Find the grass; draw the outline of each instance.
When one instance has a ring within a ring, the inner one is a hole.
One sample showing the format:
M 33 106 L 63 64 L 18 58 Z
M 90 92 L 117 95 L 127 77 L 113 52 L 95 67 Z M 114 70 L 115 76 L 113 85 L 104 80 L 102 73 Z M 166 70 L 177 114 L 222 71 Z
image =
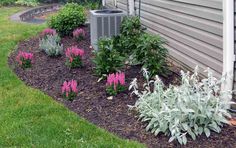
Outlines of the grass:
M 76 147 L 103 147 L 123 147 L 127 148 L 140 147 L 144 147 L 144 145 L 131 141 L 121 139 L 89 123 L 64 107 L 64 106 L 56 102 L 51 98 L 38 90 L 28 87 L 21 81 L 17 77 L 10 69 L 7 63 L 8 55 L 16 46 L 18 42 L 36 34 L 46 27 L 46 25 L 36 25 L 22 24 L 9 21 L 8 17 L 12 14 L 24 8 L 19 7 L 0 7 L 0 83 L 0 147 Z

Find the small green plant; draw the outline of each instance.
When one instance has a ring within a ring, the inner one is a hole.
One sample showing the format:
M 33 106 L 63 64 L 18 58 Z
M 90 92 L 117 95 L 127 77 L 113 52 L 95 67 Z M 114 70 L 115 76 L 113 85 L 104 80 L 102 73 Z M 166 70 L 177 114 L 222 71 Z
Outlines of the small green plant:
M 114 96 L 121 92 L 125 91 L 126 90 L 125 83 L 125 75 L 122 71 L 121 73 L 117 73 L 109 74 L 107 77 L 107 81 L 106 86 L 107 86 L 106 90 L 108 94 Z
M 165 42 L 160 36 L 156 35 L 152 35 L 145 33 L 139 38 L 137 48 L 138 49 L 134 50 L 134 58 L 145 68 L 149 71 L 151 76 L 153 76 L 159 74 L 163 75 L 167 74 L 168 70 L 168 67 L 166 59 L 167 57 L 168 50 L 163 46 L 165 43 Z
M 26 6 L 37 6 L 39 4 L 38 0 L 18 0 L 14 3 L 21 5 Z
M 96 67 L 95 66 L 95 71 L 97 75 L 102 76 L 105 74 L 113 73 L 118 71 L 124 64 L 124 57 L 121 56 L 119 52 L 116 51 L 113 47 L 113 41 L 110 39 L 104 38 L 106 39 L 100 39 L 98 43 L 98 46 L 99 50 L 94 50 L 94 54 L 95 56 L 93 60 L 94 63 Z
M 229 124 L 227 118 L 230 118 L 232 116 L 227 112 L 233 102 L 230 102 L 232 91 L 225 91 L 221 90 L 221 84 L 225 82 L 225 77 L 223 77 L 219 80 L 214 77 L 212 73 L 208 68 L 208 77 L 200 81 L 198 75 L 198 68 L 196 67 L 194 74 L 190 75 L 190 73 L 181 71 L 182 79 L 182 84 L 179 86 L 170 86 L 166 89 L 164 85 L 157 75 L 154 81 L 149 81 L 149 77 L 148 72 L 144 69 L 144 75 L 147 79 L 147 83 L 144 86 L 145 91 L 139 92 L 137 82 L 135 78 L 131 84 L 129 89 L 133 89 L 133 93 L 138 96 L 138 100 L 133 107 L 139 112 L 141 121 L 148 123 L 146 127 L 146 131 L 150 131 L 156 135 L 163 133 L 170 136 L 169 142 L 176 140 L 181 144 L 187 144 L 187 136 L 190 136 L 194 141 L 196 137 L 204 133 L 208 138 L 210 135 L 210 130 L 214 131 L 218 133 L 221 131 L 221 127 L 225 124 Z
M 39 44 L 39 48 L 42 50 L 48 55 L 53 57 L 54 56 L 58 56 L 62 54 L 63 52 L 63 45 L 59 43 L 60 41 L 60 37 L 57 35 L 47 35 L 47 36 L 41 39 Z
M 84 25 L 84 24 L 86 20 L 86 16 L 84 7 L 75 3 L 68 3 L 59 11 L 57 15 L 51 17 L 48 22 L 49 27 L 55 29 L 61 36 L 70 35 L 72 34 L 73 30 L 80 26 Z

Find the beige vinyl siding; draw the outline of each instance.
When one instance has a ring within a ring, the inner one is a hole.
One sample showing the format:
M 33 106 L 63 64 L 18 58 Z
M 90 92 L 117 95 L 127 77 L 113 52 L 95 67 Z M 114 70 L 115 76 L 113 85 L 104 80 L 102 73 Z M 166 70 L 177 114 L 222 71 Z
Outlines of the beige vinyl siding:
M 114 7 L 114 0 L 106 0 L 106 6 L 111 8 Z
M 141 16 L 142 24 L 146 27 L 149 33 L 158 34 L 167 40 L 168 44 L 165 46 L 168 48 L 170 57 L 181 64 L 188 68 L 192 69 L 198 64 L 203 75 L 203 69 L 209 67 L 214 71 L 216 76 L 218 77 L 221 75 L 223 68 L 223 41 L 222 37 L 223 33 L 223 21 L 222 4 L 223 0 L 142 0 L 141 9 Z M 127 0 L 118 0 L 118 8 L 122 9 L 126 9 L 127 5 Z M 138 0 L 136 3 L 136 14 L 138 14 Z
M 126 12 L 127 12 L 127 6 L 128 8 L 127 1 L 128 0 L 117 0 L 117 8 L 118 8 Z M 114 1 L 115 0 L 107 0 L 106 5 L 107 7 L 111 8 L 115 8 L 115 5 L 113 4 L 115 4 Z
M 117 6 L 118 8 L 123 10 L 123 11 L 127 12 L 127 0 L 117 0 Z

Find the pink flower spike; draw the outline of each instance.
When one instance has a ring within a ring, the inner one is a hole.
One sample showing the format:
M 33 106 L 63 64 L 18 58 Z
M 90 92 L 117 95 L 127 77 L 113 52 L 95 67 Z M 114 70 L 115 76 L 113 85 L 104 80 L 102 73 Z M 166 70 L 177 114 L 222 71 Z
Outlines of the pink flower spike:
M 33 53 L 26 52 L 22 51 L 19 51 L 18 55 L 16 57 L 16 61 L 20 64 L 18 65 L 22 65 L 24 60 L 29 60 L 31 63 L 33 59 Z
M 106 85 L 109 86 L 113 86 L 113 89 L 116 90 L 118 85 L 120 85 L 124 86 L 125 84 L 125 74 L 124 73 L 120 73 L 116 72 L 118 73 L 113 74 L 115 73 L 111 74 L 110 73 L 107 77 L 107 81 Z
M 125 74 L 124 73 L 120 73 L 119 76 L 119 81 L 121 85 L 125 85 Z
M 73 47 L 67 48 L 65 53 L 67 58 L 80 56 L 81 58 L 84 54 L 84 50 L 80 49 L 75 46 L 71 46 Z
M 83 39 L 86 35 L 85 31 L 83 30 L 85 29 L 79 28 L 78 28 L 74 30 L 73 33 L 73 37 L 77 38 L 82 37 Z
M 63 84 L 62 89 L 62 93 L 69 92 L 70 90 L 70 86 L 69 82 L 65 81 Z
M 47 28 L 43 30 L 42 33 L 43 36 L 50 35 L 56 35 L 57 34 L 55 29 Z
M 77 93 L 78 92 L 77 87 L 77 82 L 74 80 L 72 80 L 71 83 L 71 88 L 73 92 Z
M 70 94 L 70 93 L 74 92 L 72 93 L 78 93 L 77 82 L 74 80 L 72 80 L 67 82 L 66 80 L 63 84 L 61 90 L 62 90 L 62 94 L 65 94 L 67 98 Z

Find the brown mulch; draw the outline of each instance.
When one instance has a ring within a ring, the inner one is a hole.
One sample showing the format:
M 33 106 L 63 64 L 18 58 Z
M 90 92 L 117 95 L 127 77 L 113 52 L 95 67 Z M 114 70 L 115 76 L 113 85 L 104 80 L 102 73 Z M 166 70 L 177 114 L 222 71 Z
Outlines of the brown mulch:
M 94 75 L 93 70 L 93 65 L 91 61 L 92 55 L 90 47 L 90 42 L 89 32 L 85 40 L 79 43 L 77 43 L 70 37 L 63 38 L 62 42 L 65 48 L 75 45 L 85 50 L 85 55 L 83 59 L 84 67 L 76 69 L 69 69 L 65 64 L 65 55 L 55 58 L 51 58 L 38 50 L 39 37 L 34 37 L 28 40 L 20 42 L 16 51 L 11 54 L 9 58 L 9 64 L 20 79 L 24 81 L 28 85 L 41 90 L 51 96 L 57 101 L 62 103 L 71 110 L 75 112 L 89 121 L 123 138 L 135 140 L 145 144 L 149 147 L 157 148 L 158 147 L 182 147 L 176 142 L 168 143 L 169 137 L 164 135 L 155 136 L 150 133 L 145 131 L 145 124 L 137 120 L 136 112 L 129 110 L 128 105 L 134 105 L 136 98 L 130 96 L 130 92 L 128 90 L 114 97 L 112 101 L 106 98 L 109 97 L 106 93 L 105 88 L 105 81 L 97 82 L 99 78 Z M 203 135 L 199 137 L 196 141 L 190 140 L 186 146 L 187 147 L 236 147 L 236 127 L 225 126 L 220 134 L 214 133 L 212 131 L 210 138 L 207 138 Z M 72 79 L 77 80 L 79 87 L 79 93 L 77 98 L 72 102 L 64 100 L 61 95 L 61 85 L 66 80 L 70 80 Z M 18 50 L 29 50 L 34 53 L 35 58 L 33 66 L 31 69 L 24 70 L 15 64 L 15 57 Z M 144 81 L 140 72 L 140 66 L 126 66 L 123 70 L 126 75 L 126 81 L 128 85 L 131 82 L 133 78 L 137 77 L 139 81 Z M 178 74 L 173 72 L 168 78 L 162 77 L 165 84 L 174 83 L 178 83 Z

